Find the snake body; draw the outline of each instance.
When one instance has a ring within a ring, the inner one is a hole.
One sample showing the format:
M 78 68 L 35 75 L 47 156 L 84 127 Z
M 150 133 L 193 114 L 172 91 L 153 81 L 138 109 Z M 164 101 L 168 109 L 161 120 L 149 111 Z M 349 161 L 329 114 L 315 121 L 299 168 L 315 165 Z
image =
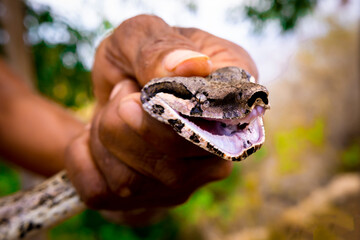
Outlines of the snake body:
M 144 86 L 141 92 L 141 100 L 145 111 L 158 120 L 172 126 L 177 133 L 189 141 L 227 160 L 242 160 L 260 148 L 265 139 L 265 134 L 262 120 L 262 116 L 268 107 L 268 92 L 264 86 L 255 83 L 255 79 L 242 69 L 235 67 L 226 67 L 216 71 L 205 78 L 199 77 L 168 77 L 154 79 Z M 0 240 L 23 239 L 37 232 L 55 225 L 64 220 L 84 210 L 85 206 L 80 200 L 65 171 L 64 170 L 31 190 L 20 192 L 0 199 Z
M 4 197 L 0 199 L 0 240 L 4 240 L 23 239 L 41 230 L 51 227 L 84 210 L 85 206 L 80 200 L 73 186 L 69 180 L 65 171 L 61 171 L 56 175 L 30 190 L 26 191 L 22 191 L 9 196 Z

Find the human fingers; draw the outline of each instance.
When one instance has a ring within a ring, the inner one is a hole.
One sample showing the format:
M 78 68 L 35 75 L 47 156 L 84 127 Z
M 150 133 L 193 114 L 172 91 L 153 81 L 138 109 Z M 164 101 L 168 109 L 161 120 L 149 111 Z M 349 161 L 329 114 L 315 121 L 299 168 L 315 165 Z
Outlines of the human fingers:
M 67 148 L 66 158 L 67 160 L 66 164 L 69 176 L 78 192 L 82 201 L 86 203 L 89 207 L 97 209 L 128 210 L 142 208 L 167 207 L 177 205 L 186 201 L 193 191 L 210 180 L 207 178 L 202 178 L 201 173 L 196 174 L 199 178 L 194 180 L 189 184 L 184 184 L 189 175 L 185 174 L 178 179 L 178 183 L 183 182 L 176 187 L 163 184 L 155 179 L 145 177 L 126 165 L 118 161 L 118 159 L 110 158 L 103 154 L 104 160 L 106 165 L 110 165 L 114 170 L 110 172 L 108 167 L 105 172 L 99 171 L 97 166 L 90 160 L 94 157 L 89 148 L 89 134 L 87 130 L 81 135 Z M 112 166 L 112 160 L 116 160 L 117 167 Z M 211 170 L 204 164 L 203 169 L 207 171 Z M 207 164 L 214 165 L 208 161 Z M 132 191 L 124 190 L 122 188 L 131 190 Z
M 205 76 L 211 72 L 211 63 L 208 56 L 201 53 L 198 48 L 192 41 L 181 34 L 175 29 L 166 24 L 162 19 L 155 16 L 145 15 L 140 15 L 125 21 L 108 37 L 99 46 L 96 54 L 92 74 L 95 95 L 102 106 L 108 99 L 112 88 L 120 81 L 127 79 L 131 79 L 138 82 L 139 86 L 142 86 L 151 79 L 156 77 L 175 76 L 188 76 L 192 75 Z
M 176 205 L 182 203 L 189 197 L 193 190 L 192 188 L 178 189 L 174 190 L 153 179 L 148 178 L 140 174 L 117 159 L 112 158 L 110 154 L 102 152 L 101 156 L 105 165 L 98 165 L 92 160 L 96 156 L 89 150 L 89 131 L 85 131 L 71 143 L 67 149 L 66 154 L 66 166 L 68 174 L 80 197 L 80 199 L 90 207 L 96 209 L 123 210 L 128 210 L 142 208 L 164 207 Z M 111 165 L 111 169 L 106 167 Z
M 84 131 L 83 133 L 72 141 L 67 148 L 65 154 L 65 166 L 67 170 L 69 177 L 77 191 L 80 196 L 81 200 L 85 202 L 89 206 L 97 206 L 98 202 L 102 202 L 106 197 L 107 199 L 109 193 L 107 185 L 98 169 L 93 161 L 91 161 L 92 157 L 89 147 L 89 131 Z
M 100 139 L 102 147 L 104 147 L 115 157 L 142 174 L 158 180 L 166 185 L 185 185 L 195 179 L 199 174 L 199 169 L 207 169 L 208 178 L 204 177 L 205 180 L 224 178 L 223 176 L 221 165 L 225 165 L 224 161 L 213 156 L 209 153 L 185 141 L 175 133 L 166 125 L 160 124 L 142 110 L 140 101 L 136 94 L 132 95 L 129 90 L 134 83 L 130 81 L 120 83 L 124 85 L 116 97 L 109 102 L 100 114 L 102 118 L 97 118 L 93 124 L 93 136 L 95 145 L 92 148 L 95 152 L 98 144 L 95 140 Z M 112 160 L 114 167 L 109 163 L 109 171 L 102 169 L 106 174 L 104 175 L 113 179 L 110 172 L 115 169 L 116 161 Z M 101 167 L 105 157 L 99 157 L 97 161 Z M 207 159 L 217 158 L 213 163 Z M 212 167 L 212 165 L 217 165 L 217 167 Z M 101 152 L 99 156 L 104 155 Z M 107 182 L 111 183 L 112 179 Z M 107 158 L 107 162 L 111 161 Z
M 89 132 L 85 132 L 75 140 L 68 148 L 66 156 L 67 161 L 66 165 L 69 177 L 76 189 L 81 199 L 88 207 L 96 209 L 121 210 L 129 210 L 143 208 L 165 207 L 172 206 L 182 203 L 190 196 L 191 191 L 178 190 L 174 191 L 163 185 L 151 179 L 147 179 L 129 168 L 125 165 L 120 165 L 124 167 L 121 171 L 117 173 L 119 184 L 126 183 L 127 188 L 132 189 L 134 181 L 129 180 L 136 178 L 141 182 L 141 187 L 132 192 L 117 191 L 113 191 L 112 188 L 117 183 L 114 181 L 111 186 L 106 183 L 106 179 L 102 176 L 101 172 L 97 170 L 97 166 L 91 160 L 92 156 L 87 145 Z M 126 178 L 130 175 L 134 175 L 130 178 Z

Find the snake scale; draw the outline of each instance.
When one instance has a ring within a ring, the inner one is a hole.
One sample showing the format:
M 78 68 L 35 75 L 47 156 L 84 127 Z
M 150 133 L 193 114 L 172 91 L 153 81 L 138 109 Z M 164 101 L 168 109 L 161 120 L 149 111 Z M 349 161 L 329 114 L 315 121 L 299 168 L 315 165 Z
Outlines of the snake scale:
M 141 100 L 145 111 L 158 120 L 170 125 L 180 135 L 189 141 L 224 159 L 235 161 L 244 159 L 260 148 L 266 138 L 262 120 L 265 110 L 269 108 L 267 88 L 256 83 L 254 78 L 244 70 L 237 67 L 225 67 L 217 70 L 205 78 L 201 77 L 167 77 L 154 79 L 145 85 L 141 91 Z M 38 231 L 48 228 L 82 211 L 86 208 L 80 200 L 65 171 L 63 171 L 30 190 L 16 193 L 0 199 L 0 240 L 23 239 Z

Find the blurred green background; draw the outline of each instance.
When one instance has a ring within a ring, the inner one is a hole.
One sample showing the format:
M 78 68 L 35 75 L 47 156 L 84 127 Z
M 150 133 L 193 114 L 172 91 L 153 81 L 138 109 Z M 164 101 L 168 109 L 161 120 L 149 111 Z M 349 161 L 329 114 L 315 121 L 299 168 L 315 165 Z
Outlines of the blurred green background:
M 242 163 L 237 163 L 231 176 L 225 180 L 211 184 L 197 191 L 187 203 L 170 211 L 163 220 L 151 226 L 139 228 L 115 225 L 104 220 L 97 212 L 89 210 L 72 218 L 49 231 L 47 238 L 52 240 L 63 239 L 204 239 L 360 239 L 360 186 L 359 174 L 360 166 L 359 107 L 359 17 L 344 21 L 340 15 L 346 13 L 344 9 L 359 6 L 351 1 L 326 1 L 336 5 L 340 13 L 331 12 L 316 14 L 321 1 L 309 0 L 294 0 L 289 1 L 267 0 L 263 1 L 243 1 L 230 5 L 226 14 L 235 31 L 245 19 L 251 23 L 249 30 L 260 39 L 265 36 L 269 25 L 279 30 L 276 34 L 285 39 L 294 35 L 300 38 L 309 25 L 321 23 L 320 32 L 297 43 L 285 65 L 277 66 L 269 55 L 266 60 L 271 68 L 282 68 L 276 79 L 265 83 L 270 92 L 271 111 L 266 114 L 265 121 L 268 140 L 261 150 Z M 87 51 L 89 55 L 93 55 L 95 42 L 114 27 L 105 16 L 95 29 L 80 29 L 52 11 L 46 4 L 35 1 L 25 1 L 22 6 L 25 45 L 29 48 L 35 79 L 32 83 L 40 93 L 69 109 L 86 122 L 91 117 L 94 101 L 91 88 L 90 67 L 82 52 Z M 20 190 L 21 182 L 17 170 L 0 161 L 0 196 Z M 6 56 L 7 39 L 6 26 L 0 25 L 1 55 Z M 196 16 L 199 9 L 199 1 L 177 0 Z M 42 31 L 55 34 L 53 38 L 42 35 Z M 0 10 L 10 2 L 2 1 Z

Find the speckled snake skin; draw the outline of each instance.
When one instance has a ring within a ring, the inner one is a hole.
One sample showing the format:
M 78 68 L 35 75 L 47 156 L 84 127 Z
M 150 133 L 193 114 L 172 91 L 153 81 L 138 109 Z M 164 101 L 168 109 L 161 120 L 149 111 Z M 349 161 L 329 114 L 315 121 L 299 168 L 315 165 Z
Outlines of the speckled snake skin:
M 154 79 L 144 86 L 141 92 L 141 99 L 144 109 L 153 117 L 164 123 L 171 125 L 176 132 L 189 141 L 224 159 L 236 161 L 244 159 L 261 147 L 265 139 L 265 135 L 262 118 L 265 110 L 269 108 L 267 89 L 263 86 L 255 83 L 255 79 L 242 69 L 235 67 L 227 67 L 217 70 L 206 78 L 198 77 L 169 77 Z M 48 228 L 84 210 L 85 206 L 80 200 L 65 171 L 62 171 L 50 179 L 30 190 L 17 193 L 0 199 L 0 240 L 23 239 L 38 231 Z
M 85 206 L 80 200 L 74 188 L 69 180 L 65 171 L 63 171 L 32 189 L 28 191 L 19 192 L 17 193 L 0 199 L 0 240 L 22 239 L 38 231 L 51 227 L 72 216 L 84 210 Z

